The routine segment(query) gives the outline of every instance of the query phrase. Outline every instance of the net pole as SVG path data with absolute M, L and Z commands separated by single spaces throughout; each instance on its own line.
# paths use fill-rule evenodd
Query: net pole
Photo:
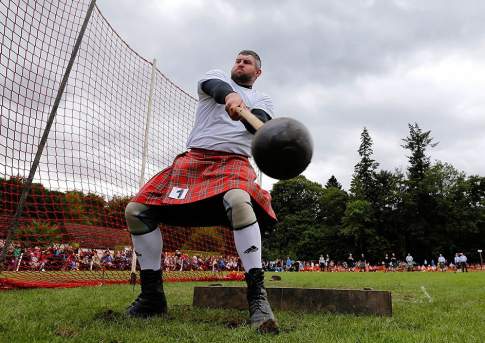
M 152 111 L 153 95 L 155 79 L 156 69 L 156 59 L 153 58 L 150 84 L 148 102 L 147 109 L 146 122 L 144 136 L 144 142 L 139 182 L 140 189 L 144 184 L 146 164 L 146 159 L 148 151 L 148 139 L 151 119 L 152 115 Z M 133 245 L 132 250 L 131 272 L 130 279 L 130 283 L 134 285 L 136 282 L 136 266 L 137 258 L 136 253 Z
M 0 272 L 3 270 L 7 251 L 13 237 L 18 227 L 20 217 L 22 216 L 26 201 L 31 189 L 33 180 L 39 164 L 44 149 L 61 100 L 63 94 L 68 81 L 71 70 L 75 60 L 92 12 L 95 6 L 96 0 L 91 0 L 91 1 L 78 36 L 60 85 L 58 91 L 39 144 L 37 148 L 36 154 L 31 166 L 28 178 L 25 183 L 16 210 L 16 212 L 10 224 L 0 259 Z
M 156 68 L 156 59 L 153 59 L 151 76 L 149 94 L 147 110 L 147 118 L 145 127 L 144 138 L 144 144 L 142 158 L 141 170 L 140 174 L 139 183 L 140 189 L 144 184 L 145 173 L 146 165 L 146 160 L 148 149 L 148 138 L 152 113 L 153 94 L 154 88 Z

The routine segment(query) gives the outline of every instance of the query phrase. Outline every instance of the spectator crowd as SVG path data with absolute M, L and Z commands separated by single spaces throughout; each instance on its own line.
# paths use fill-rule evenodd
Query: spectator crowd
M 309 261 L 292 260 L 289 256 L 285 259 L 279 259 L 263 262 L 265 270 L 277 272 L 290 271 L 309 271 L 332 272 L 372 272 L 381 271 L 386 272 L 409 271 L 453 271 L 468 272 L 468 268 L 476 270 L 482 269 L 481 264 L 477 264 L 469 265 L 467 257 L 464 253 L 456 253 L 453 259 L 448 260 L 440 253 L 436 261 L 432 258 L 429 263 L 427 259 L 418 264 L 409 252 L 404 258 L 399 258 L 393 253 L 385 255 L 381 262 L 374 263 L 370 263 L 363 254 L 356 258 L 350 253 L 345 260 L 337 260 L 331 259 L 329 255 L 320 255 L 319 260 Z
M 18 244 L 13 244 L 8 247 L 6 258 L 6 271 L 44 271 L 57 270 L 61 271 L 94 270 L 130 270 L 132 261 L 132 251 L 130 247 L 124 247 L 118 250 L 102 249 L 91 249 L 75 247 L 65 244 L 57 244 L 44 248 L 36 246 L 32 247 L 22 247 Z M 281 272 L 315 271 L 326 272 L 371 272 L 382 271 L 386 272 L 407 271 L 453 271 L 468 272 L 468 269 L 481 269 L 481 265 L 469 265 L 467 257 L 464 253 L 456 253 L 453 258 L 447 259 L 441 254 L 434 259 L 425 259 L 418 264 L 410 253 L 400 259 L 393 253 L 385 255 L 381 262 L 370 263 L 364 253 L 355 258 L 350 252 L 346 259 L 334 260 L 328 255 L 320 255 L 319 260 L 307 261 L 295 260 L 290 257 L 272 260 L 263 260 L 263 267 L 264 271 Z M 177 250 L 173 252 L 163 252 L 162 257 L 164 271 L 210 271 L 215 272 L 243 270 L 239 257 L 187 252 Z M 0 240 L 0 249 L 3 249 L 4 242 Z
M 67 271 L 88 270 L 90 271 L 104 269 L 105 270 L 131 270 L 132 252 L 131 247 L 125 247 L 116 251 L 108 249 L 92 249 L 73 247 L 66 244 L 55 244 L 46 248 L 36 247 L 26 247 L 22 248 L 19 244 L 14 244 L 9 247 L 6 256 L 6 271 Z M 211 271 L 215 272 L 226 271 L 238 271 L 243 270 L 239 257 L 235 256 L 209 255 L 205 254 L 191 255 L 177 250 L 174 252 L 165 252 L 162 256 L 165 271 Z M 0 249 L 3 249 L 3 242 L 0 240 Z

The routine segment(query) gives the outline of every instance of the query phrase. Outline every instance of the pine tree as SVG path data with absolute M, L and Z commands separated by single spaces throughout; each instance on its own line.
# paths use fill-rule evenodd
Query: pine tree
M 430 239 L 434 231 L 438 229 L 435 222 L 438 210 L 437 198 L 430 194 L 426 178 L 427 174 L 431 168 L 430 157 L 426 155 L 426 150 L 430 147 L 434 147 L 439 143 L 433 143 L 433 139 L 430 131 L 423 132 L 416 122 L 413 124 L 408 124 L 409 130 L 409 136 L 403 139 L 404 144 L 401 146 L 411 152 L 408 158 L 409 164 L 407 171 L 406 190 L 403 195 L 402 212 L 402 222 L 405 223 L 404 231 L 404 241 L 400 244 L 408 250 L 412 250 L 414 255 L 420 257 L 431 251 L 433 244 Z
M 367 200 L 373 202 L 374 198 L 373 194 L 375 177 L 376 170 L 379 164 L 372 158 L 373 152 L 372 148 L 373 142 L 366 127 L 365 126 L 361 134 L 361 143 L 358 150 L 359 155 L 361 158 L 359 162 L 355 165 L 354 170 L 353 179 L 352 177 L 350 192 L 357 198 Z
M 328 180 L 325 186 L 325 188 L 327 188 L 334 187 L 339 189 L 342 190 L 342 186 L 338 181 L 334 175 L 332 175 Z
M 432 143 L 433 139 L 430 135 L 431 131 L 423 132 L 416 122 L 413 124 L 408 124 L 409 130 L 409 136 L 403 139 L 404 143 L 402 147 L 410 151 L 412 155 L 407 156 L 409 161 L 408 174 L 408 180 L 416 182 L 422 180 L 426 172 L 430 167 L 430 158 L 426 154 L 426 149 L 429 147 L 435 147 L 439 143 Z

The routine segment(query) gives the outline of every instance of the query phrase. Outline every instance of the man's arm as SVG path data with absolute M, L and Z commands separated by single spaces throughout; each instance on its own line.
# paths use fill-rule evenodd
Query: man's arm
M 205 81 L 201 84 L 201 88 L 205 93 L 214 98 L 217 103 L 225 105 L 225 97 L 231 93 L 236 93 L 229 84 L 221 80 L 217 79 L 210 79 Z
M 226 98 L 229 94 L 233 93 L 237 94 L 228 83 L 218 79 L 211 79 L 205 81 L 201 84 L 201 88 L 205 93 L 214 98 L 217 103 L 226 105 Z M 268 113 L 261 109 L 254 109 L 250 111 L 259 119 L 263 122 L 265 122 L 272 119 Z M 248 123 L 242 118 L 241 121 L 250 133 L 254 134 L 256 130 Z M 237 120 L 238 118 L 232 118 Z

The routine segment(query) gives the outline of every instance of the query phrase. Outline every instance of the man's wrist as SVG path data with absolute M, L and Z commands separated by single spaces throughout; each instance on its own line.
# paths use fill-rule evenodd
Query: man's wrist
M 237 92 L 233 91 L 229 92 L 225 97 L 225 102 L 227 105 L 228 98 L 233 96 L 237 95 Z

